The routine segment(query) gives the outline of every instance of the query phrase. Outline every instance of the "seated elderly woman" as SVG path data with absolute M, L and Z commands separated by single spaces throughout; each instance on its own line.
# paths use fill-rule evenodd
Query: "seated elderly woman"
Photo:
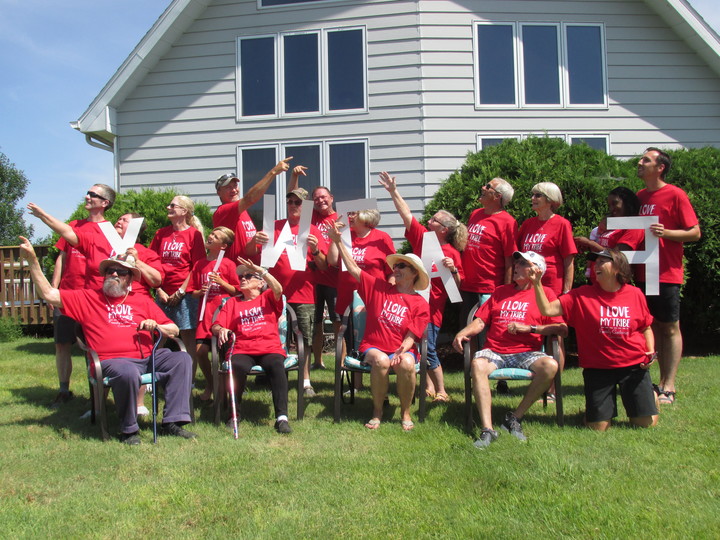
M 544 316 L 562 316 L 566 322 L 576 330 L 580 366 L 583 370 L 584 387 L 586 404 L 585 421 L 588 427 L 601 431 L 607 430 L 617 413 L 616 397 L 618 388 L 631 424 L 640 427 L 655 426 L 658 418 L 656 399 L 648 369 L 655 359 L 654 338 L 651 327 L 652 319 L 643 292 L 629 284 L 631 277 L 630 267 L 623 253 L 615 248 L 589 254 L 588 259 L 595 262 L 596 283 L 577 288 L 555 300 L 549 301 L 541 284 L 541 273 L 535 269 L 530 276 L 539 310 Z
M 373 401 L 373 416 L 365 425 L 368 429 L 377 429 L 381 422 L 384 401 L 389 385 L 389 372 L 392 367 L 397 375 L 397 385 L 400 402 L 402 429 L 409 432 L 414 426 L 410 413 L 410 407 L 415 389 L 415 366 L 417 355 L 415 341 L 421 338 L 429 322 L 429 307 L 427 301 L 416 292 L 426 289 L 429 284 L 429 277 L 419 258 L 415 255 L 390 254 L 385 261 L 393 269 L 394 286 L 382 278 L 372 276 L 360 268 L 342 242 L 338 227 L 343 225 L 336 222 L 328 232 L 330 239 L 337 248 L 350 276 L 359 283 L 358 293 L 365 304 L 367 314 L 365 331 L 359 350 L 365 362 L 371 365 L 371 390 Z
M 237 269 L 240 279 L 240 295 L 227 301 L 219 313 L 212 330 L 213 335 L 217 336 L 219 345 L 223 346 L 228 340 L 231 332 L 236 336 L 235 350 L 240 352 L 231 355 L 231 360 L 237 399 L 241 399 L 247 377 L 254 365 L 260 365 L 268 376 L 270 383 L 276 419 L 274 427 L 278 433 L 292 433 L 288 420 L 288 383 L 284 368 L 285 352 L 281 343 L 278 328 L 278 321 L 283 309 L 282 286 L 268 271 L 248 260 L 237 257 L 241 264 Z

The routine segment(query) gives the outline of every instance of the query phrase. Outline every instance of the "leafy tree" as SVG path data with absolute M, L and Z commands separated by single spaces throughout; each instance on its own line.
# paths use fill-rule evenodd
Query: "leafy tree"
M 19 235 L 28 237 L 32 235 L 33 227 L 26 225 L 23 219 L 23 209 L 16 206 L 19 200 L 24 197 L 29 181 L 22 170 L 17 168 L 4 153 L 0 152 L 0 245 L 17 245 Z

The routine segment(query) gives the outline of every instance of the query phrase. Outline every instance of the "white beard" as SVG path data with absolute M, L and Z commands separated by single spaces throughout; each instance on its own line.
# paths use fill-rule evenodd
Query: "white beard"
M 119 298 L 124 296 L 131 290 L 129 286 L 125 287 L 121 284 L 119 279 L 111 276 L 105 278 L 103 285 L 103 291 L 106 296 L 113 298 Z

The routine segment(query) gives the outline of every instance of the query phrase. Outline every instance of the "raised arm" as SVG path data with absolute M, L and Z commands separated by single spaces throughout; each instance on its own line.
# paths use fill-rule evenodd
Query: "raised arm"
M 160 287 L 162 280 L 162 276 L 160 272 L 140 259 L 139 253 L 135 247 L 131 247 L 127 249 L 126 254 L 134 257 L 136 262 L 136 266 L 140 271 L 142 277 L 143 277 L 150 287 L 155 288 Z
M 28 209 L 31 215 L 39 218 L 45 224 L 65 239 L 70 244 L 75 247 L 80 243 L 77 235 L 71 226 L 46 213 L 42 208 L 31 202 L 27 206 Z
M 252 272 L 260 276 L 267 283 L 268 287 L 274 294 L 276 300 L 280 300 L 282 296 L 283 288 L 282 286 L 273 275 L 269 273 L 266 269 L 261 266 L 257 265 L 250 260 L 239 257 L 237 259 L 238 263 L 247 267 Z
M 241 213 L 249 208 L 254 204 L 260 200 L 276 177 L 289 169 L 289 161 L 293 159 L 292 157 L 287 157 L 276 164 L 263 178 L 250 188 L 238 202 L 238 212 Z
M 553 302 L 549 302 L 541 283 L 542 273 L 538 268 L 534 267 L 530 269 L 530 278 L 535 291 L 535 297 L 540 313 L 545 316 L 563 316 L 563 311 L 559 300 L 554 300 Z
M 36 254 L 33 247 L 27 238 L 20 236 L 21 242 L 19 246 L 23 257 L 28 261 L 31 278 L 40 297 L 54 307 L 63 308 L 60 293 L 57 288 L 53 288 L 43 273 Z
M 344 245 L 341 239 L 341 234 L 338 228 L 338 222 L 336 221 L 328 231 L 328 234 L 332 242 L 336 247 L 343 261 L 348 272 L 356 281 L 360 282 L 362 271 Z
M 412 214 L 408 205 L 398 192 L 395 177 L 384 171 L 379 174 L 379 182 L 389 193 L 397 210 L 403 221 L 405 228 L 409 229 L 412 222 Z
M 299 188 L 299 175 L 307 176 L 306 172 L 307 167 L 300 165 L 298 165 L 293 168 L 291 178 L 287 188 L 286 194 Z

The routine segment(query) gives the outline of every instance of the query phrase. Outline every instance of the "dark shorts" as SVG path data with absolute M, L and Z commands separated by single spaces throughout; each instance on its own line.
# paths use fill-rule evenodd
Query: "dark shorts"
M 646 296 L 648 307 L 655 320 L 659 322 L 670 323 L 679 321 L 680 315 L 680 284 L 659 283 L 659 295 L 655 296 Z M 644 291 L 645 285 L 644 283 L 640 285 Z
M 591 422 L 609 421 L 617 416 L 617 392 L 619 387 L 620 395 L 627 414 L 630 418 L 651 416 L 658 414 L 655 402 L 655 396 L 649 371 L 636 366 L 626 367 L 627 368 L 603 369 L 584 368 L 583 373 L 585 398 L 586 402 L 586 421 Z
M 53 312 L 54 330 L 54 342 L 58 344 L 74 344 L 76 341 L 76 335 L 77 322 L 66 315 L 61 314 L 59 309 L 55 308 Z
M 292 307 L 297 317 L 298 325 L 303 337 L 305 344 L 307 345 L 312 341 L 314 326 L 313 321 L 313 317 L 315 309 L 314 304 L 287 303 Z
M 328 318 L 334 322 L 339 322 L 341 318 L 340 314 L 336 313 L 335 309 L 337 294 L 337 290 L 336 288 L 321 284 L 315 284 L 315 300 L 314 323 L 316 326 L 320 326 L 324 323 L 325 317 L 325 308 L 327 306 Z

